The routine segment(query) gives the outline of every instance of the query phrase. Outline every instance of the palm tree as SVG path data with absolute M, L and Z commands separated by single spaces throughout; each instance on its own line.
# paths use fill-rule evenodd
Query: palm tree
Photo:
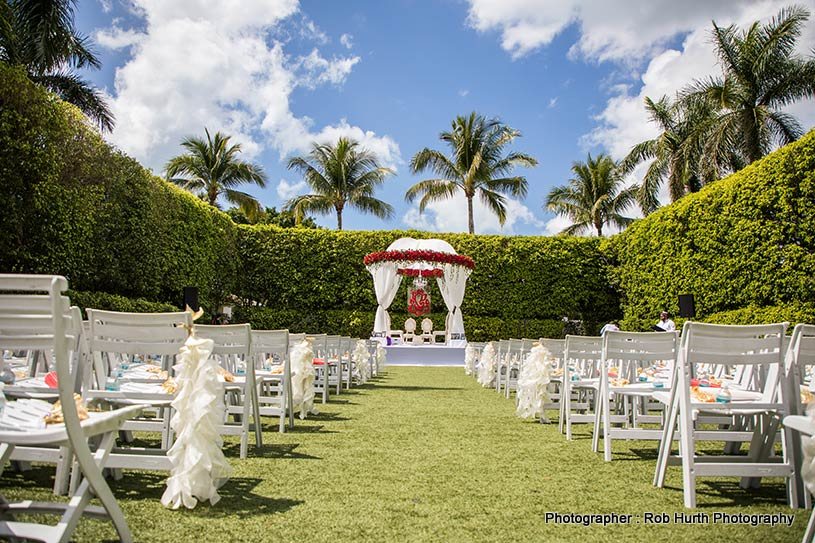
M 461 190 L 467 199 L 469 233 L 474 234 L 473 200 L 476 195 L 497 215 L 502 226 L 506 219 L 506 195 L 523 198 L 527 192 L 527 179 L 522 176 L 508 176 L 516 166 L 534 167 L 538 163 L 532 156 L 515 151 L 503 156 L 504 148 L 521 135 L 518 131 L 504 125 L 499 120 L 488 120 L 472 111 L 468 117 L 458 116 L 452 123 L 452 131 L 440 133 L 440 139 L 449 145 L 452 154 L 449 158 L 440 151 L 427 148 L 421 150 L 413 158 L 410 165 L 413 174 L 429 169 L 439 177 L 420 181 L 409 188 L 406 194 L 406 201 L 412 202 L 421 195 L 418 211 L 423 212 L 429 203 L 450 199 Z
M 181 144 L 188 152 L 170 159 L 165 167 L 168 180 L 195 194 L 210 205 L 218 207 L 218 199 L 222 197 L 229 202 L 238 206 L 250 217 L 254 217 L 261 212 L 260 203 L 252 196 L 235 188 L 243 184 L 255 184 L 262 188 L 266 186 L 266 176 L 261 167 L 256 164 L 240 160 L 238 156 L 241 151 L 241 144 L 230 144 L 230 136 L 217 132 L 212 136 L 205 128 L 206 139 L 191 137 L 184 140 Z
M 1 0 L 0 5 L 0 62 L 24 68 L 30 79 L 56 94 L 62 99 L 75 105 L 87 116 L 105 130 L 109 131 L 113 129 L 114 118 L 101 92 L 79 77 L 73 70 L 83 68 L 101 68 L 100 62 L 92 50 L 90 40 L 77 32 L 74 26 L 74 0 Z
M 664 96 L 656 103 L 649 97 L 645 97 L 645 106 L 651 120 L 659 126 L 661 132 L 657 137 L 635 145 L 619 165 L 620 173 L 626 175 L 632 172 L 638 164 L 651 160 L 650 164 L 639 187 L 637 200 L 643 213 L 647 215 L 659 207 L 658 193 L 661 186 L 666 180 L 672 201 L 676 201 L 687 193 L 698 191 L 708 177 L 698 170 L 699 160 L 697 149 L 689 143 L 689 137 L 694 129 L 710 119 L 711 110 L 702 103 L 693 108 L 686 107 Z
M 341 136 L 335 144 L 324 144 L 314 143 L 308 156 L 291 158 L 288 162 L 288 168 L 300 172 L 313 193 L 296 197 L 287 203 L 287 207 L 293 210 L 298 221 L 307 213 L 327 214 L 335 211 L 337 216 L 337 230 L 343 230 L 343 212 L 346 207 L 351 207 L 384 219 L 392 217 L 394 208 L 385 202 L 374 197 L 375 189 L 384 182 L 387 177 L 395 173 L 390 169 L 380 166 L 374 154 L 360 146 L 358 142 Z
M 553 188 L 546 198 L 545 209 L 567 217 L 574 223 L 561 232 L 565 235 L 577 235 L 594 228 L 598 236 L 602 236 L 603 225 L 610 224 L 622 229 L 634 220 L 621 214 L 636 201 L 636 195 L 639 189 L 637 184 L 623 189 L 623 177 L 615 162 L 607 154 L 601 154 L 594 158 L 589 154 L 586 162 L 574 162 L 571 169 L 574 174 L 567 185 Z
M 768 154 L 776 144 L 786 144 L 799 138 L 803 132 L 800 124 L 794 117 L 782 111 L 783 107 L 801 99 L 815 96 L 815 58 L 802 58 L 794 53 L 795 44 L 810 13 L 802 7 L 783 8 L 768 24 L 753 23 L 748 29 L 740 31 L 734 24 L 724 29 L 713 23 L 713 37 L 716 51 L 723 69 L 723 77 L 715 77 L 696 82 L 682 92 L 682 99 L 687 105 L 705 101 L 718 111 L 712 121 L 703 125 L 696 132 L 696 138 L 704 152 L 704 161 L 711 167 L 727 170 L 735 150 L 748 164 Z

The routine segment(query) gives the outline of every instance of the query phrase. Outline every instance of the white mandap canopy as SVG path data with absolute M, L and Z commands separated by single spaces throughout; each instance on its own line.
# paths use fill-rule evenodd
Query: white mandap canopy
M 466 282 L 474 267 L 474 262 L 470 257 L 458 254 L 449 243 L 436 239 L 417 240 L 412 238 L 401 238 L 392 243 L 387 250 L 366 255 L 364 262 L 372 276 L 378 305 L 374 327 L 374 336 L 384 336 L 391 328 L 388 310 L 394 299 L 401 283 L 403 273 L 427 272 L 428 277 L 436 277 L 438 286 L 448 311 L 446 322 L 447 337 L 449 342 L 466 341 L 464 327 L 460 306 L 464 297 Z

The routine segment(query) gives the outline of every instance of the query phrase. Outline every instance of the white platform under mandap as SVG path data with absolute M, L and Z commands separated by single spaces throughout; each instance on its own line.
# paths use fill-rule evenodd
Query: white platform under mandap
M 465 351 L 465 347 L 453 347 L 441 345 L 426 345 L 422 346 L 418 345 L 393 345 L 386 346 L 387 354 L 386 365 L 410 365 L 433 366 L 464 366 Z

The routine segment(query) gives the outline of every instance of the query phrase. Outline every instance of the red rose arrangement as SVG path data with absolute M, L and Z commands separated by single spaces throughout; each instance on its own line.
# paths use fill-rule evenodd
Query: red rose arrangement
M 439 269 L 420 270 L 416 269 L 406 268 L 401 268 L 397 270 L 397 274 L 407 277 L 415 277 L 434 278 L 438 278 L 443 276 L 443 270 Z
M 391 261 L 400 262 L 422 261 L 443 264 L 451 264 L 465 267 L 474 270 L 475 264 L 472 258 L 467 256 L 428 250 L 405 250 L 403 251 L 382 251 L 371 253 L 365 256 L 363 261 L 366 266 L 380 262 L 387 262 Z

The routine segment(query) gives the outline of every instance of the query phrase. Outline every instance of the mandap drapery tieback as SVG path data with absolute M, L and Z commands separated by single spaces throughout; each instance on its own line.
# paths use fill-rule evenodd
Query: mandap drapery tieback
M 187 508 L 194 508 L 199 501 L 208 501 L 214 505 L 220 500 L 218 489 L 231 477 L 232 469 L 222 452 L 223 440 L 219 430 L 225 416 L 223 386 L 219 379 L 217 362 L 210 356 L 214 346 L 213 340 L 198 338 L 191 334 L 180 351 L 179 363 L 174 366 L 178 388 L 177 394 L 171 405 L 175 411 L 170 425 L 178 437 L 167 453 L 172 466 L 166 489 L 160 501 L 166 507 L 177 509 L 182 505 Z

